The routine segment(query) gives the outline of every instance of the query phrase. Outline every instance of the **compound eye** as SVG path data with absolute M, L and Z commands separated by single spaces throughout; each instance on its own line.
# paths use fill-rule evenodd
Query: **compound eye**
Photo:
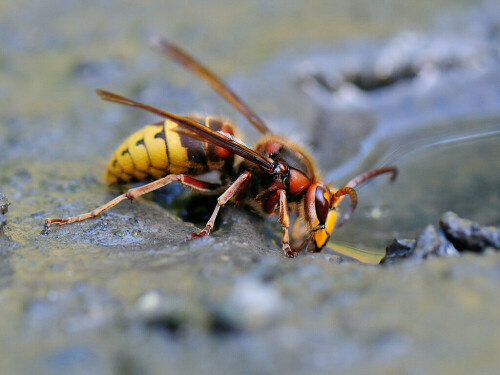
M 319 221 L 322 225 L 325 223 L 330 209 L 330 202 L 331 198 L 330 193 L 325 187 L 318 186 L 315 193 L 315 202 L 316 214 Z

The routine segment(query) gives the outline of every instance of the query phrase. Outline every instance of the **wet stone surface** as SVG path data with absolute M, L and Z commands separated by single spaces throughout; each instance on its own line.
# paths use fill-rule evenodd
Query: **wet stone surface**
M 238 374 L 425 373 L 497 373 L 499 366 L 500 252 L 469 252 L 453 257 L 433 256 L 444 251 L 443 226 L 426 230 L 428 240 L 419 243 L 426 262 L 402 262 L 390 268 L 349 261 L 345 254 L 376 264 L 390 238 L 417 238 L 427 223 L 437 223 L 442 212 L 450 209 L 485 226 L 500 227 L 498 138 L 493 137 L 499 126 L 498 78 L 497 8 L 457 0 L 372 2 L 363 0 L 290 2 L 235 2 L 226 0 L 169 2 L 157 0 L 120 4 L 116 0 L 76 2 L 53 0 L 42 3 L 5 0 L 0 6 L 0 37 L 4 43 L 0 60 L 0 191 L 10 202 L 0 237 L 0 374 Z M 281 256 L 280 229 L 273 218 L 266 221 L 243 207 L 225 206 L 211 237 L 187 242 L 185 237 L 201 228 L 214 205 L 212 198 L 196 198 L 177 187 L 121 204 L 96 218 L 72 225 L 52 228 L 42 236 L 43 219 L 85 213 L 123 192 L 102 183 L 107 158 L 125 137 L 158 118 L 98 100 L 93 93 L 99 86 L 177 113 L 221 114 L 236 120 L 252 145 L 258 133 L 202 83 L 148 49 L 149 34 L 164 35 L 181 44 L 225 78 L 277 132 L 308 142 L 328 181 L 340 186 L 343 180 L 380 163 L 397 163 L 402 173 L 393 185 L 382 179 L 359 190 L 360 204 L 351 221 L 332 235 L 332 248 L 321 254 L 304 254 L 293 260 Z M 468 144 L 472 149 L 445 149 L 425 165 L 418 158 L 432 153 L 413 152 L 416 168 L 391 156 L 412 148 L 403 139 L 415 140 L 421 128 L 436 130 L 439 139 L 458 138 L 471 131 L 489 132 L 488 141 Z M 470 248 L 495 243 L 494 232 L 451 216 L 443 221 L 455 248 L 471 237 Z M 375 61 L 374 56 L 385 56 L 397 74 L 380 79 L 370 65 L 351 64 L 355 69 L 338 88 L 333 80 L 339 61 Z M 460 26 L 461 49 L 450 25 L 427 27 L 427 21 L 440 6 L 475 5 L 470 10 L 445 11 Z M 312 81 L 303 66 L 322 67 Z M 438 73 L 429 84 L 425 60 Z M 407 48 L 412 51 L 396 60 L 392 55 Z M 415 246 L 402 241 L 401 254 Z M 388 156 L 386 144 L 398 146 Z M 429 31 L 400 32 L 406 27 Z M 360 44 L 360 36 L 375 36 Z M 370 240 L 369 252 L 360 246 Z M 329 66 L 317 63 L 322 55 Z M 371 157 L 381 143 L 383 151 Z M 433 60 L 434 51 L 444 52 Z

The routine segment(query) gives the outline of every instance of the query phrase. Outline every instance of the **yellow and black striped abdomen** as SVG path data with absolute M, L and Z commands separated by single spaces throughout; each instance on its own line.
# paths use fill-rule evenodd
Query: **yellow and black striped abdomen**
M 141 181 L 152 181 L 170 174 L 188 174 L 194 176 L 204 173 L 210 170 L 218 170 L 235 158 L 225 150 L 202 141 L 191 138 L 184 134 L 173 131 L 179 125 L 169 120 L 163 122 L 148 125 L 133 134 L 122 143 L 111 157 L 106 172 L 105 179 L 108 184 L 120 184 Z M 204 119 L 193 116 L 192 118 L 217 131 L 221 130 L 230 134 L 234 135 L 234 126 L 222 119 L 209 117 Z

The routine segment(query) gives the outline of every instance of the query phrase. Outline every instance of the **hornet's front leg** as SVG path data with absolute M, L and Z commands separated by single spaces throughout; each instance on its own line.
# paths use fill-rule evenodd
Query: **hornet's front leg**
M 213 227 L 215 223 L 216 218 L 220 208 L 236 195 L 242 191 L 246 188 L 251 177 L 251 173 L 247 171 L 238 177 L 217 200 L 217 204 L 210 218 L 205 227 L 201 232 L 197 233 L 192 233 L 187 239 L 194 239 L 202 237 L 208 235 Z
M 294 258 L 298 256 L 298 252 L 293 251 L 290 247 L 289 240 L 289 228 L 290 222 L 287 203 L 286 194 L 285 190 L 281 189 L 276 192 L 279 194 L 279 222 L 283 229 L 282 242 L 282 246 L 284 255 L 290 258 Z

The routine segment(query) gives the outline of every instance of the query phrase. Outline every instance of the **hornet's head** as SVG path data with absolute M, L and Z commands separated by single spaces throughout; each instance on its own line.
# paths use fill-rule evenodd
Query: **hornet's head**
M 309 228 L 311 234 L 311 238 L 315 247 L 314 251 L 320 251 L 327 243 L 336 221 L 336 213 L 333 200 L 334 198 L 331 192 L 326 186 L 316 183 L 312 183 L 308 188 L 304 201 L 306 222 Z

